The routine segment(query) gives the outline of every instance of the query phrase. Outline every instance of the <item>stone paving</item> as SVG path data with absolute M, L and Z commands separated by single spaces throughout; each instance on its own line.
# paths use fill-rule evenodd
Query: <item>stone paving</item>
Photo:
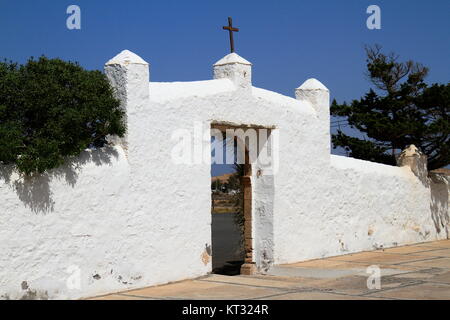
M 450 240 L 430 242 L 381 250 L 351 254 L 291 264 L 275 266 L 268 275 L 238 276 L 227 276 L 212 274 L 201 278 L 123 292 L 91 298 L 96 300 L 155 299 L 240 299 L 312 300 L 319 299 L 332 300 L 389 299 L 441 299 L 450 300 Z M 367 267 L 377 265 L 381 271 L 381 289 L 369 289 L 367 285 L 368 278 Z

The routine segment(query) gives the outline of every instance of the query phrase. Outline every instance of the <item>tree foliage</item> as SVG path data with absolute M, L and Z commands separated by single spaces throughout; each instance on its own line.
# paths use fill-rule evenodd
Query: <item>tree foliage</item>
M 359 138 L 347 135 L 341 130 L 331 136 L 334 147 L 343 147 L 355 158 L 395 165 L 395 154 L 409 145 L 414 144 L 428 156 L 428 166 L 430 170 L 445 166 L 450 163 L 450 83 L 427 85 L 424 81 L 429 69 L 414 61 L 399 62 L 396 54 L 384 55 L 380 46 L 366 47 L 367 59 L 367 75 L 376 89 L 370 89 L 365 96 L 358 100 L 354 100 L 349 104 L 345 103 L 339 104 L 334 100 L 331 107 L 331 114 L 335 116 L 346 117 L 349 125 L 363 133 L 367 139 Z
M 62 165 L 66 157 L 75 156 L 88 147 L 101 147 L 106 144 L 107 135 L 123 136 L 125 132 L 125 125 L 123 121 L 124 112 L 120 108 L 118 100 L 114 98 L 112 89 L 104 74 L 99 71 L 87 71 L 76 63 L 42 57 L 37 60 L 31 58 L 24 66 L 11 62 L 0 62 L 0 164 L 15 164 L 19 171 L 26 174 L 39 173 Z

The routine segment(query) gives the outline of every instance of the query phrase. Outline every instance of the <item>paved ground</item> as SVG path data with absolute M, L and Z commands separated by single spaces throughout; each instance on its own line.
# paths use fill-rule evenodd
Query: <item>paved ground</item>
M 92 298 L 105 300 L 126 299 L 288 299 L 325 299 L 329 300 L 366 299 L 450 299 L 450 240 L 440 241 L 347 255 L 280 266 L 275 267 L 270 275 L 238 276 L 209 275 L 195 280 L 188 280 L 161 286 L 151 287 Z M 381 289 L 368 289 L 367 283 L 369 275 L 366 271 L 368 266 L 377 265 L 381 268 Z

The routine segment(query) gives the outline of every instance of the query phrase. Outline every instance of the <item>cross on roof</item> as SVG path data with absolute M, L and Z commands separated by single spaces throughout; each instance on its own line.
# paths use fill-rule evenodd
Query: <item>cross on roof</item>
M 238 32 L 239 30 L 238 28 L 234 28 L 232 25 L 232 18 L 230 17 L 228 17 L 228 26 L 223 26 L 223 29 L 229 31 L 230 45 L 231 49 L 231 53 L 233 53 L 235 51 L 234 48 L 234 43 L 233 32 Z

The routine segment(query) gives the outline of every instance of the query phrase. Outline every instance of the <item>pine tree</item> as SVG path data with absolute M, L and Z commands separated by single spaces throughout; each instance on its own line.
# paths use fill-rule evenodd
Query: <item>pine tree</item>
M 360 131 L 367 139 L 347 135 L 341 130 L 331 136 L 334 148 L 343 147 L 351 157 L 393 165 L 396 163 L 395 157 L 397 153 L 412 143 L 428 156 L 428 170 L 444 167 L 450 163 L 450 83 L 427 85 L 424 80 L 429 70 L 422 65 L 413 61 L 399 62 L 397 55 L 393 54 L 386 55 L 381 52 L 381 47 L 377 45 L 372 47 L 366 47 L 367 59 L 367 75 L 376 90 L 371 88 L 365 96 L 358 100 L 354 100 L 349 104 L 345 103 L 339 104 L 334 100 L 331 107 L 331 115 L 345 117 L 349 126 Z

